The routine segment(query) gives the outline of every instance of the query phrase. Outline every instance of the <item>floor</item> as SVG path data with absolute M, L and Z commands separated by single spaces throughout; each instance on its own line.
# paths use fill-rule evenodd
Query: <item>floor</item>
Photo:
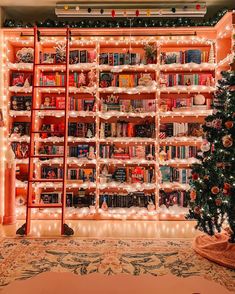
M 0 294 L 26 294 L 30 293 L 41 294 L 83 293 L 124 294 L 134 293 L 187 294 L 225 294 L 234 293 L 235 285 L 233 281 L 235 277 L 235 271 L 230 271 L 197 255 L 191 247 L 193 238 L 202 232 L 195 230 L 195 221 L 93 221 L 71 221 L 67 224 L 74 229 L 74 238 L 60 238 L 60 221 L 32 221 L 29 239 L 21 238 L 10 239 L 16 236 L 15 232 L 24 222 L 19 220 L 15 225 L 0 226 L 0 237 L 2 237 L 0 255 L 2 254 L 2 276 L 0 273 Z M 104 268 L 112 271 L 111 275 L 104 274 Z M 43 236 L 48 239 L 38 239 Z M 79 267 L 81 272 L 76 272 Z M 98 256 L 94 260 L 94 254 Z
M 189 238 L 194 238 L 199 232 L 195 230 L 195 221 L 119 221 L 115 220 L 109 221 L 83 221 L 71 221 L 67 224 L 74 229 L 74 236 L 84 238 L 125 238 L 129 239 L 138 238 Z M 60 221 L 54 221 L 45 220 L 43 221 L 32 221 L 30 237 L 51 237 L 60 236 Z M 14 237 L 16 230 L 25 222 L 21 221 L 17 221 L 15 225 L 0 226 L 0 236 Z

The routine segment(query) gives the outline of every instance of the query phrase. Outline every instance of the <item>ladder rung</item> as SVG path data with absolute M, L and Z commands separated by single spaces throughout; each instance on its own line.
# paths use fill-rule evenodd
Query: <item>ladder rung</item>
M 33 155 L 29 157 L 31 158 L 62 158 L 65 156 L 61 155 L 49 155 L 44 154 L 40 155 Z
M 66 63 L 48 63 L 44 64 L 42 63 L 38 63 L 34 65 L 37 66 L 66 66 Z
M 67 88 L 64 86 L 42 86 L 36 85 L 38 86 L 33 86 L 33 88 Z
M 50 183 L 57 182 L 63 182 L 63 179 L 32 179 L 28 181 L 31 182 L 52 182 Z
M 34 204 L 28 205 L 28 208 L 62 208 L 62 204 L 58 204 L 54 203 L 56 204 L 52 203 L 54 204 Z
M 62 131 L 33 131 L 30 133 L 59 133 L 60 134 L 65 132 Z
M 30 110 L 37 111 L 65 111 L 65 109 L 62 109 L 48 108 L 43 109 L 45 108 L 34 108 Z

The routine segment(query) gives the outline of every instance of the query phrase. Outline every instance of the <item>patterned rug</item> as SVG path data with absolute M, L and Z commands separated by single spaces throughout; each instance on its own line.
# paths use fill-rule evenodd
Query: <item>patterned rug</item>
M 177 240 L 161 239 L 129 240 L 107 239 L 84 239 L 74 238 L 44 239 L 36 239 L 8 238 L 0 241 L 0 286 L 4 286 L 16 280 L 24 280 L 45 272 L 69 272 L 79 275 L 86 275 L 92 273 L 100 273 L 108 275 L 112 275 L 122 273 L 133 275 L 150 274 L 156 276 L 160 276 L 168 274 L 172 274 L 178 277 L 184 277 L 199 276 L 219 283 L 230 291 L 235 291 L 235 271 L 220 266 L 201 257 L 195 253 L 191 247 L 192 240 L 184 239 Z

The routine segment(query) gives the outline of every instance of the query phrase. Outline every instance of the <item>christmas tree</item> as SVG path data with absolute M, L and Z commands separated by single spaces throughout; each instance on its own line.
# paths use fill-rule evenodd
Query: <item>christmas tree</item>
M 192 218 L 197 220 L 197 228 L 210 235 L 214 235 L 217 232 L 221 232 L 223 226 L 228 225 L 230 236 L 229 242 L 235 243 L 235 144 L 235 71 L 222 72 L 222 78 L 218 83 L 213 103 L 213 114 L 207 117 L 203 126 L 206 139 L 202 144 L 201 151 L 197 157 L 201 160 L 201 164 L 197 164 L 193 166 L 192 171 L 190 197 L 190 208 L 188 218 Z

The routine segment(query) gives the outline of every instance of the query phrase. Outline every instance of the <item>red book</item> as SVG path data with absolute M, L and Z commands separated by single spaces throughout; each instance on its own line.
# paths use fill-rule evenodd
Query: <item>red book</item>
M 65 97 L 64 97 L 58 96 L 60 97 L 56 97 L 56 109 L 65 109 Z

